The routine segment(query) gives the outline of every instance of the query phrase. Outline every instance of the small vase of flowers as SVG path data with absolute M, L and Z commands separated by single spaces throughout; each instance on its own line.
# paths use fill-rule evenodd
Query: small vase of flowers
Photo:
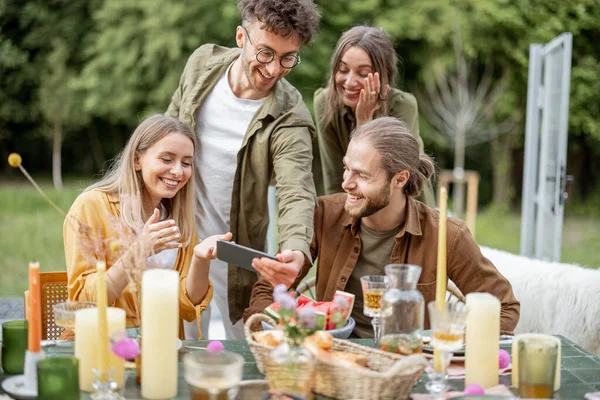
M 312 354 L 302 346 L 305 338 L 317 332 L 317 315 L 313 307 L 307 307 L 297 310 L 297 301 L 289 294 L 286 285 L 279 285 L 274 288 L 273 297 L 276 302 L 280 304 L 278 328 L 284 332 L 284 340 L 273 350 L 268 355 L 265 366 L 265 373 L 272 393 L 281 394 L 290 394 L 310 399 L 314 382 L 315 360 Z

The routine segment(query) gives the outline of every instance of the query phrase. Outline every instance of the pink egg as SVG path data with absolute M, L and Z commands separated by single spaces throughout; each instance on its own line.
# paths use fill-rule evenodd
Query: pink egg
M 511 355 L 505 350 L 504 349 L 500 349 L 498 354 L 499 360 L 499 368 L 502 369 L 506 368 L 510 365 L 511 361 Z
M 138 343 L 133 339 L 126 337 L 119 340 L 113 341 L 112 346 L 112 352 L 119 357 L 128 360 L 133 360 L 140 352 L 140 348 Z
M 481 386 L 477 384 L 470 384 L 464 389 L 464 394 L 473 395 L 481 395 L 485 394 L 484 388 Z
M 220 341 L 214 340 L 216 341 L 210 341 L 207 346 L 207 348 L 206 348 L 208 352 L 219 352 L 224 350 L 224 346 Z

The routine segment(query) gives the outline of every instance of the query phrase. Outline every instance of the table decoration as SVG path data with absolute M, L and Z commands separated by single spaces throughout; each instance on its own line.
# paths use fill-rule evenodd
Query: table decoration
M 142 338 L 141 349 L 141 377 L 142 395 L 149 399 L 167 399 L 177 395 L 178 355 L 176 344 L 179 327 L 179 276 L 176 270 L 151 269 L 144 272 L 142 279 L 142 317 L 141 334 Z
M 432 301 L 428 305 L 429 314 L 431 326 L 431 346 L 438 351 L 439 357 L 439 365 L 434 365 L 434 368 L 427 370 L 429 378 L 426 387 L 430 393 L 436 398 L 443 398 L 447 388 L 446 382 L 447 370 L 453 356 L 453 352 L 462 349 L 466 323 L 469 312 L 469 307 L 462 307 L 457 304 L 446 304 L 440 308 L 436 301 Z
M 221 351 L 198 350 L 184 355 L 183 363 L 184 365 L 184 378 L 190 387 L 192 400 L 208 399 L 210 400 L 235 399 L 239 391 L 239 387 L 243 374 L 244 359 L 241 355 L 221 350 Z
M 23 374 L 11 377 L 2 382 L 3 389 L 10 392 L 13 396 L 22 397 L 33 397 L 37 396 L 37 373 L 36 362 L 45 358 L 45 354 L 42 349 L 41 344 L 41 294 L 40 287 L 39 266 L 39 262 L 31 262 L 29 265 L 29 301 L 27 331 L 27 348 L 24 359 Z
M 466 297 L 466 305 L 469 309 L 466 326 L 466 336 L 465 385 L 476 383 L 486 388 L 498 385 L 499 359 L 498 361 L 500 322 L 500 300 L 488 293 L 469 293 Z
M 435 301 L 436 307 L 442 311 L 445 310 L 446 304 L 447 270 L 447 202 L 448 196 L 446 187 L 442 186 L 440 189 L 439 200 L 439 217 L 438 240 L 437 256 L 436 279 L 436 294 Z M 444 368 L 442 364 L 443 362 L 439 350 L 434 350 L 434 370 L 441 373 Z
M 558 348 L 557 353 L 557 360 L 553 390 L 556 391 L 560 390 L 561 384 L 561 357 L 562 347 L 560 339 L 550 335 L 535 333 L 527 333 L 516 335 L 513 340 L 511 350 L 512 356 L 512 368 L 513 372 L 512 377 L 512 386 L 519 389 L 519 348 L 518 344 L 521 339 L 532 338 L 536 338 L 553 341 L 557 344 Z
M 79 383 L 79 371 L 78 359 L 74 357 L 59 356 L 61 357 L 50 357 L 37 362 L 38 388 L 38 400 L 79 400 L 80 396 Z
M 14 375 L 23 374 L 25 359 L 25 354 L 27 350 L 28 340 L 28 321 L 24 320 L 16 320 L 2 323 L 2 352 L 1 357 L 4 374 L 9 375 Z
M 384 292 L 382 300 L 382 307 L 383 335 L 379 343 L 379 349 L 404 355 L 422 353 L 422 334 L 424 319 L 424 298 L 422 294 L 416 287 L 422 270 L 419 266 L 407 264 L 390 264 L 385 266 L 385 272 L 388 279 L 388 289 Z
M 316 358 L 314 392 L 330 397 L 343 399 L 358 398 L 366 400 L 387 399 L 407 399 L 413 386 L 427 364 L 426 359 L 421 355 L 402 356 L 362 345 L 346 340 L 332 338 L 330 350 L 322 353 Z M 257 342 L 250 328 L 261 321 L 265 321 L 271 324 L 275 323 L 271 318 L 263 314 L 254 314 L 246 322 L 244 328 L 247 343 L 256 360 L 256 365 L 259 371 L 265 373 L 266 356 L 274 349 L 274 345 L 270 345 Z M 363 358 L 366 362 L 366 367 L 331 356 L 331 351 L 350 354 Z
M 299 395 L 303 397 L 310 396 L 314 383 L 314 371 L 315 361 L 313 356 L 303 345 L 306 337 L 317 331 L 317 315 L 313 306 L 309 305 L 300 309 L 297 308 L 297 300 L 292 297 L 285 285 L 277 285 L 273 292 L 273 298 L 280 306 L 278 311 L 279 317 L 279 327 L 283 333 L 283 337 L 279 344 L 268 354 L 265 360 L 265 373 L 272 393 L 286 393 Z
M 383 316 L 382 311 L 382 299 L 384 292 L 389 288 L 389 278 L 384 275 L 368 275 L 360 277 L 360 281 L 363 294 L 363 314 L 368 317 L 372 318 L 371 321 L 373 327 L 374 337 L 377 346 L 379 346 L 379 341 L 381 337 Z
M 519 393 L 522 398 L 532 398 L 549 399 L 553 398 L 554 384 L 559 346 L 553 338 L 535 337 L 521 338 L 518 342 L 518 359 Z
M 75 329 L 75 315 L 76 311 L 86 308 L 93 308 L 97 306 L 95 302 L 79 301 L 67 301 L 59 303 L 53 305 L 53 309 L 55 321 L 56 325 L 57 325 L 66 329 Z
M 80 390 L 93 393 L 95 377 L 94 370 L 100 370 L 98 346 L 100 338 L 98 334 L 99 326 L 99 321 L 98 308 L 86 308 L 78 310 L 75 314 L 75 334 L 74 349 L 75 355 L 79 360 L 79 372 Z M 112 307 L 106 308 L 106 318 L 108 329 L 108 334 L 125 330 L 126 315 L 123 309 Z M 113 354 L 108 355 L 109 362 L 108 367 L 108 374 L 112 369 L 112 378 L 116 384 L 116 388 L 123 388 L 125 383 L 124 366 L 124 360 Z

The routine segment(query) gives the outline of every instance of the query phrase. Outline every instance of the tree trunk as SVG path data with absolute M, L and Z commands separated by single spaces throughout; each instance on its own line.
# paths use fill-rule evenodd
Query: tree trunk
M 52 166 L 52 176 L 54 188 L 58 191 L 60 191 L 63 189 L 63 185 L 61 169 L 61 160 L 62 138 L 62 121 L 60 116 L 60 112 L 57 112 L 54 120 L 53 139 Z
M 91 125 L 88 131 L 88 136 L 90 140 L 91 151 L 97 170 L 101 170 L 104 164 L 105 160 L 100 139 L 99 139 L 97 131 L 94 125 L 90 124 Z
M 455 153 L 453 174 L 454 178 L 460 180 L 464 179 L 465 151 L 465 132 L 458 131 L 455 140 Z M 464 214 L 465 192 L 465 184 L 460 182 L 455 182 L 453 186 L 453 201 L 454 211 L 457 218 L 463 218 Z
M 492 205 L 498 207 L 509 209 L 511 199 L 513 194 L 511 177 L 512 155 L 513 144 L 515 135 L 510 131 L 508 134 L 494 137 L 490 142 L 491 148 L 492 173 L 493 179 L 493 188 Z

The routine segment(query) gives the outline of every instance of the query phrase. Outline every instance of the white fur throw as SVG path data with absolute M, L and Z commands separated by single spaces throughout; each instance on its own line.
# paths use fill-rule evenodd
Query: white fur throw
M 541 261 L 482 246 L 481 251 L 511 283 L 515 295 L 521 304 L 520 319 L 514 333 L 524 333 L 528 332 L 563 335 L 595 355 L 600 356 L 600 271 L 586 268 L 571 264 L 564 264 Z

